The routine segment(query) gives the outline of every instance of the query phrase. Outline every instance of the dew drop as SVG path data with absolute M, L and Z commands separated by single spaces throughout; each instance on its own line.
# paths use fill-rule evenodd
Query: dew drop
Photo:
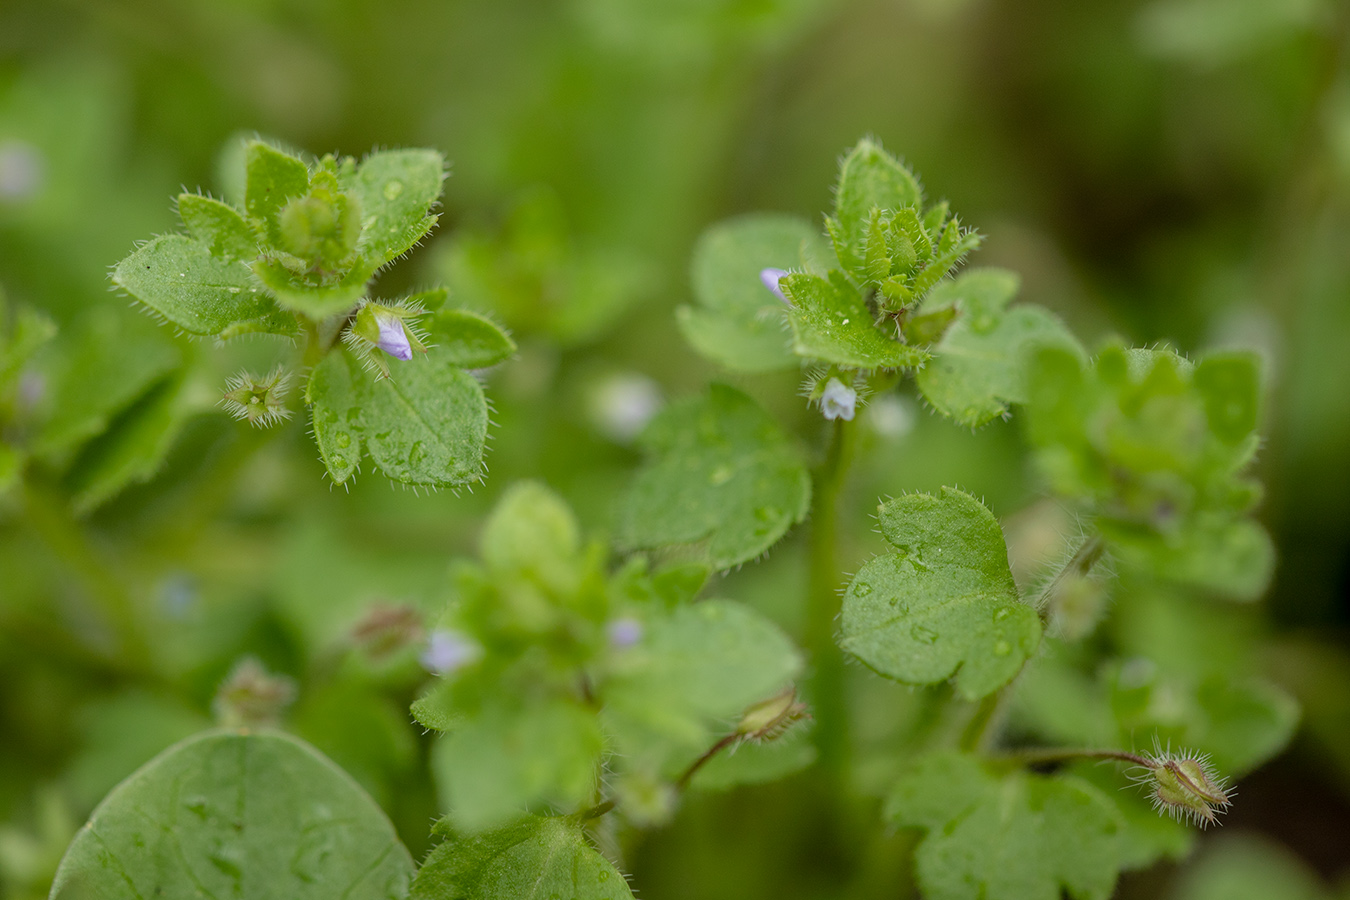
M 939 636 L 938 632 L 921 624 L 915 624 L 911 629 L 910 633 L 913 640 L 927 644 L 932 644 L 936 642 Z
M 401 181 L 396 179 L 388 181 L 384 186 L 382 193 L 387 200 L 393 201 L 403 192 L 404 186 Z
M 204 821 L 208 815 L 208 803 L 205 797 L 198 796 L 192 796 L 184 800 L 184 807 Z
M 416 441 L 411 446 L 408 457 L 408 465 L 415 468 L 419 466 L 425 461 L 427 454 L 422 441 Z
M 854 592 L 856 596 L 865 597 L 869 595 L 872 591 L 872 587 L 869 582 L 861 581 L 854 582 Z M 893 600 L 892 603 L 893 604 L 899 601 Z
M 993 651 L 996 656 L 1007 656 L 1011 651 L 1011 645 L 1006 641 L 999 640 L 994 646 Z
M 1011 614 L 1012 610 L 1006 606 L 997 610 L 993 614 L 993 622 L 999 622 L 1007 618 Z
M 336 437 L 336 443 L 339 447 L 344 448 L 349 447 L 351 440 L 347 432 L 339 432 Z
M 340 455 L 333 455 L 331 459 L 332 467 L 335 469 L 343 469 L 347 464 L 345 457 L 339 454 Z

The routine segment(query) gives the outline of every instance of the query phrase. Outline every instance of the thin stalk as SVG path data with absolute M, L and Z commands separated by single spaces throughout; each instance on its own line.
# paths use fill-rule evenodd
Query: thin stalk
M 696 773 L 720 752 L 733 744 L 743 736 L 738 733 L 733 732 L 718 741 L 690 765 L 678 779 L 675 786 L 679 791 L 684 791 Z
M 810 530 L 809 571 L 805 645 L 811 656 L 813 667 L 810 692 L 817 726 L 814 731 L 820 766 L 836 777 L 848 758 L 849 726 L 844 693 L 844 659 L 835 641 L 835 622 L 840 606 L 839 588 L 841 580 L 838 547 L 839 502 L 854 452 L 855 426 L 851 420 L 837 419 L 833 422 L 825 459 L 815 476 Z
M 1114 760 L 1146 767 L 1152 767 L 1151 761 L 1140 755 L 1124 751 L 1104 749 L 1064 748 L 1037 748 L 1012 751 L 1000 754 L 996 758 L 1024 766 L 1080 760 Z
M 1071 574 L 1086 576 L 1101 558 L 1105 550 L 1104 543 L 1099 533 L 1094 533 L 1080 545 L 1073 555 L 1044 587 L 1032 605 L 1039 611 L 1043 611 L 1054 592 L 1064 579 Z

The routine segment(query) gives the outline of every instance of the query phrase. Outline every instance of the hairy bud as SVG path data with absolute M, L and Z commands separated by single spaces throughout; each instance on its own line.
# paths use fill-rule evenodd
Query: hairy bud
M 257 659 L 248 657 L 237 663 L 219 689 L 213 702 L 213 709 L 219 723 L 226 727 L 254 727 L 278 724 L 285 711 L 294 700 L 296 691 L 294 681 L 288 677 L 269 673 Z
M 807 707 L 797 699 L 795 686 L 791 686 L 777 695 L 753 705 L 746 710 L 737 726 L 737 734 L 745 739 L 755 741 L 771 740 L 779 736 L 790 727 L 808 716 Z
M 1176 752 L 1162 751 L 1155 746 L 1155 752 L 1147 757 L 1143 773 L 1136 776 L 1137 782 L 1148 785 L 1155 811 L 1166 812 L 1179 820 L 1185 818 L 1202 827 L 1217 823 L 1217 814 L 1224 812 L 1231 805 L 1233 793 L 1226 783 L 1214 770 L 1207 755 L 1186 751 Z
M 268 427 L 279 423 L 289 418 L 291 414 L 284 401 L 289 390 L 291 379 L 289 373 L 279 366 L 265 376 L 256 376 L 247 372 L 242 372 L 228 379 L 220 405 L 234 418 L 247 421 L 256 427 Z
M 371 352 L 377 349 L 385 354 L 401 361 L 410 361 L 414 351 L 425 353 L 427 349 L 424 337 L 414 324 L 417 317 L 424 314 L 423 308 L 416 304 L 390 304 L 367 302 L 361 306 L 343 337 L 345 341 L 385 377 L 389 377 L 389 367 L 382 355 Z

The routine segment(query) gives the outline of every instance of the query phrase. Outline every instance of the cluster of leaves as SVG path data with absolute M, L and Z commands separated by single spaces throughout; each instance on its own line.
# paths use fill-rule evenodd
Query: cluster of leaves
M 1082 504 L 1120 559 L 1158 577 L 1240 600 L 1255 600 L 1265 592 L 1274 563 L 1274 550 L 1263 528 L 1248 515 L 1261 497 L 1261 485 L 1243 473 L 1261 444 L 1257 429 L 1261 385 L 1257 358 L 1249 352 L 1215 352 L 1193 363 L 1169 350 L 1128 349 L 1110 344 L 1089 362 L 1060 348 L 1041 349 L 1029 374 L 1026 432 L 1051 489 Z
M 306 338 L 303 364 L 313 366 L 303 397 L 313 407 L 313 430 L 332 481 L 342 484 L 357 470 L 364 450 L 392 480 L 416 486 L 456 486 L 480 479 L 489 412 L 480 385 L 466 370 L 493 365 L 515 352 L 511 338 L 487 318 L 464 310 L 442 309 L 447 293 L 438 289 L 391 301 L 375 301 L 367 295 L 373 277 L 424 239 L 438 220 L 434 210 L 445 178 L 445 159 L 433 150 L 378 150 L 361 161 L 329 156 L 310 162 L 256 139 L 243 148 L 244 189 L 236 204 L 193 193 L 180 194 L 176 205 L 187 233 L 162 235 L 144 244 L 114 268 L 113 282 L 162 319 L 187 333 L 226 339 L 254 333 Z M 264 378 L 242 376 L 226 391 L 226 406 L 255 424 L 268 424 L 285 417 L 284 396 L 274 388 L 282 373 Z M 393 375 L 384 355 L 404 361 Z M 408 362 L 414 348 L 423 357 Z
M 787 689 L 802 666 L 799 655 L 782 631 L 745 606 L 716 598 L 694 601 L 708 570 L 696 564 L 649 570 L 640 557 L 608 576 L 602 546 L 583 543 L 571 511 L 542 485 L 526 482 L 509 489 L 484 527 L 480 562 L 456 566 L 454 598 L 440 625 L 448 643 L 444 679 L 414 706 L 414 716 L 426 727 L 446 732 L 436 749 L 436 766 L 456 828 L 467 832 L 502 824 L 528 808 L 570 811 L 599 802 L 607 786 L 634 821 L 662 820 L 669 814 L 682 774 L 720 739 L 734 733 L 745 710 Z
M 1007 413 L 1010 404 L 1027 401 L 1026 368 L 1036 347 L 1050 344 L 1082 356 L 1082 349 L 1056 317 L 1029 303 L 1008 308 L 1020 285 L 1016 274 L 998 269 L 975 269 L 957 278 L 949 277 L 979 243 L 979 234 L 963 229 L 944 202 L 925 206 L 924 191 L 911 171 L 872 140 L 863 140 L 841 160 L 834 213 L 825 220 L 828 240 L 806 221 L 786 215 L 753 214 L 726 221 L 706 231 L 695 251 L 691 274 L 696 304 L 679 309 L 679 325 L 694 348 L 710 359 L 737 371 L 764 372 L 805 363 L 827 366 L 829 374 L 842 373 L 849 384 L 883 370 L 915 368 L 917 388 L 934 409 L 961 424 L 975 427 Z M 760 274 L 767 270 L 785 272 L 777 282 L 780 299 L 764 289 Z

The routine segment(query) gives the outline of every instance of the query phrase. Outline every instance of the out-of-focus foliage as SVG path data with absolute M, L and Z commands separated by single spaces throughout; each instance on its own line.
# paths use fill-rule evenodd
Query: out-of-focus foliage
M 432 682 L 419 660 L 440 627 L 467 633 L 540 689 L 535 704 L 574 673 L 602 664 L 619 699 L 626 679 L 669 687 L 680 715 L 624 731 L 632 762 L 613 787 L 661 828 L 596 829 L 601 849 L 651 897 L 902 897 L 946 853 L 989 889 L 1104 891 L 1086 856 L 1004 871 L 979 831 L 1001 790 L 1019 818 L 1040 801 L 1079 802 L 1080 834 L 1106 835 L 1096 796 L 1118 806 L 1119 897 L 1335 897 L 1350 833 L 1350 606 L 1350 391 L 1350 57 L 1346 6 L 1333 0 L 1038 0 L 773 0 L 767 2 L 124 0 L 112 3 L 19 1 L 0 10 L 0 735 L 0 897 L 45 898 L 64 850 L 103 794 L 158 752 L 209 725 L 217 688 L 246 656 L 294 680 L 297 698 L 280 723 L 337 763 L 380 803 L 414 859 L 426 859 L 428 821 L 455 812 L 455 751 L 406 715 Z M 828 784 L 814 774 L 815 734 L 799 724 L 777 742 L 743 745 L 700 770 L 677 805 L 667 789 L 694 752 L 797 671 L 793 648 L 809 627 L 804 491 L 760 521 L 756 504 L 717 508 L 666 472 L 694 458 L 690 482 L 723 477 L 717 463 L 680 450 L 673 423 L 733 398 L 774 426 L 752 435 L 765 465 L 784 484 L 820 461 L 821 413 L 798 397 L 801 355 L 839 371 L 915 364 L 930 355 L 911 385 L 861 375 L 854 474 L 843 488 L 838 588 L 895 547 L 872 530 L 876 499 L 959 485 L 1001 521 L 1018 594 L 1050 611 L 1037 662 L 998 713 L 1013 738 L 1147 750 L 1153 734 L 1204 747 L 1244 782 L 1219 838 L 1161 820 L 1102 766 L 1039 774 L 979 771 L 964 828 L 945 833 L 950 797 L 931 816 L 912 804 L 897 835 L 880 825 L 885 800 L 928 765 L 934 792 L 968 761 L 919 753 L 963 731 L 944 685 L 910 692 L 857 665 L 843 668 L 851 765 Z M 231 375 L 268 372 L 295 349 L 269 325 L 221 346 L 160 326 L 107 288 L 118 260 L 191 241 L 231 255 L 216 205 L 169 202 L 189 185 L 248 212 L 241 147 L 256 134 L 341 158 L 384 148 L 430 147 L 450 161 L 437 230 L 405 261 L 373 278 L 378 297 L 423 297 L 425 327 L 445 364 L 426 376 L 438 404 L 474 393 L 469 462 L 444 479 L 404 471 L 421 436 L 386 427 L 385 418 L 291 419 L 266 432 L 232 421 L 220 403 Z M 922 198 L 900 186 L 930 245 L 943 240 L 922 214 L 945 200 L 985 237 L 972 265 L 913 301 L 910 331 L 884 332 L 848 314 L 888 282 L 902 305 L 922 278 L 913 223 L 829 195 L 839 152 L 869 133 L 925 177 Z M 698 590 L 737 601 L 726 616 L 783 635 L 776 683 L 687 685 L 646 655 L 622 674 L 607 623 L 632 615 L 652 638 L 713 627 L 673 611 Z M 472 897 L 512 894 L 490 876 L 493 855 L 556 847 L 558 890 L 620 887 L 616 870 L 561 819 L 465 838 L 452 815 L 442 830 L 477 848 L 453 867 L 422 870 Z M 589 765 L 607 753 L 591 712 L 559 711 L 576 765 L 533 770 L 527 755 L 493 760 L 503 788 L 531 798 L 580 797 L 595 785 Z M 575 517 L 531 525 L 529 559 L 501 559 L 480 523 L 520 478 L 547 482 Z M 306 386 L 346 378 L 347 397 L 393 390 L 341 346 L 287 395 L 299 414 Z M 1065 416 L 1021 415 L 1043 365 L 1080 373 Z M 394 479 L 422 485 L 477 481 L 480 449 L 493 474 L 475 493 L 390 491 L 384 476 L 356 473 L 360 447 Z M 577 535 L 665 548 L 645 570 L 608 564 Z M 344 241 L 316 241 L 293 212 L 288 254 L 346 260 Z M 1106 537 L 1106 557 L 1056 580 L 1094 522 Z M 513 628 L 556 628 L 547 656 L 512 655 Z M 634 527 L 645 484 L 687 504 Z M 868 330 L 855 342 L 827 341 L 820 323 L 837 313 Z M 791 270 L 792 311 L 758 281 L 766 267 Z M 1021 349 L 1070 332 L 1083 343 L 1033 360 Z M 445 711 L 509 730 L 513 723 L 457 701 Z M 462 618 L 496 608 L 506 593 L 504 621 Z M 833 210 L 839 241 L 829 243 L 820 210 Z M 1046 485 L 1071 507 L 1032 502 Z M 348 412 L 336 387 L 318 409 Z M 1158 482 L 1181 459 L 1188 478 Z

